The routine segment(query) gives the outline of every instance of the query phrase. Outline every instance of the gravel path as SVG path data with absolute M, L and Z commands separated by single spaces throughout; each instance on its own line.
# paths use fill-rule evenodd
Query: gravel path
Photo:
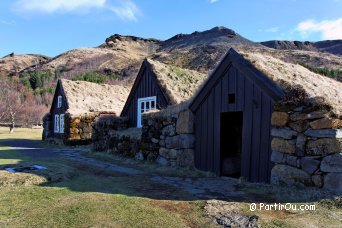
M 152 181 L 173 186 L 186 191 L 200 198 L 220 198 L 224 199 L 231 198 L 231 199 L 240 198 L 244 193 L 236 190 L 237 180 L 232 178 L 223 177 L 205 178 L 195 178 L 173 177 L 162 176 L 127 167 L 82 156 L 81 153 L 89 151 L 89 148 L 65 148 L 61 149 L 57 148 L 48 148 L 43 146 L 39 141 L 25 140 L 9 140 L 1 142 L 1 143 L 26 155 L 35 158 L 39 157 L 44 158 L 63 158 L 88 164 L 104 169 L 131 175 L 140 175 L 149 176 Z

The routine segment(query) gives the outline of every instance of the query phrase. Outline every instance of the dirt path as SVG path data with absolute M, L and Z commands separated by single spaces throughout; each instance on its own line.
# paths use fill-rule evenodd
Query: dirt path
M 223 198 L 225 199 L 230 198 L 232 199 L 241 197 L 244 193 L 236 190 L 237 180 L 232 178 L 193 178 L 171 177 L 163 176 L 127 167 L 82 156 L 81 153 L 89 151 L 89 148 L 49 148 L 45 147 L 38 141 L 21 139 L 19 140 L 10 140 L 2 141 L 1 144 L 9 147 L 22 153 L 27 156 L 35 158 L 64 158 L 75 161 L 88 164 L 103 169 L 122 173 L 130 175 L 140 175 L 149 176 L 152 181 L 172 186 L 186 191 L 200 198 Z

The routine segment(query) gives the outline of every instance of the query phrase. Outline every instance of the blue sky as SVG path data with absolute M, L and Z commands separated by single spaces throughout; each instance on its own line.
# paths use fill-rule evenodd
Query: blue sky
M 342 0 L 0 0 L 0 57 L 13 52 L 17 54 L 30 53 L 36 53 L 54 56 L 71 49 L 82 47 L 90 47 L 97 46 L 103 43 L 107 37 L 115 33 L 139 36 L 149 38 L 167 39 L 176 34 L 207 30 L 215 26 L 224 26 L 232 29 L 248 39 L 255 41 L 264 41 L 273 39 L 300 40 L 307 40 L 314 41 L 326 39 L 342 39 Z

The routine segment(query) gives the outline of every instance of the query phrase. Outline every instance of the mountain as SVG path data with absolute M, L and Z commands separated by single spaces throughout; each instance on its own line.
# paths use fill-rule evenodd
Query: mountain
M 40 65 L 47 63 L 50 59 L 49 57 L 41 55 L 34 54 L 30 54 L 18 55 L 12 53 L 8 55 L 7 55 L 2 58 L 0 58 L 0 74 L 9 75 L 14 75 L 19 72 L 29 67 L 32 67 Z
M 259 43 L 248 40 L 233 30 L 223 27 L 216 27 L 209 30 L 187 34 L 178 34 L 167 40 L 150 39 L 116 34 L 107 38 L 104 43 L 96 47 L 88 47 L 71 50 L 52 58 L 37 54 L 22 55 L 10 54 L 0 59 L 0 76 L 16 76 L 16 81 L 26 87 L 27 92 L 35 95 L 37 107 L 33 110 L 47 110 L 51 103 L 54 90 L 58 78 L 91 81 L 95 82 L 131 86 L 133 83 L 144 58 L 148 57 L 153 60 L 200 72 L 206 74 L 213 69 L 230 47 L 232 47 L 246 56 L 250 54 L 262 55 L 266 58 L 275 58 L 280 59 L 288 63 L 301 64 L 310 70 L 342 81 L 342 66 L 341 41 L 300 42 L 280 41 L 271 41 Z M 34 114 L 38 116 L 44 113 Z
M 243 47 L 263 47 L 263 46 L 247 39 L 230 29 L 223 27 L 215 27 L 209 30 L 201 32 L 195 32 L 191 34 L 179 34 L 161 43 L 160 47 L 154 57 L 155 58 L 160 61 L 171 64 L 175 64 L 181 67 L 188 68 L 202 72 L 207 72 L 208 70 L 213 68 L 218 61 L 230 47 L 232 47 L 237 49 Z
M 281 50 L 302 50 L 320 52 L 324 52 L 338 55 L 342 55 L 342 40 L 329 40 L 314 42 L 304 41 L 306 42 L 296 41 L 288 41 L 270 40 L 272 41 L 267 41 L 259 43 L 270 48 Z
M 39 55 L 11 55 L 0 59 L 0 70 L 3 74 L 12 75 L 18 74 L 24 85 L 31 86 L 36 92 L 43 96 L 46 92 L 51 93 L 58 78 L 77 79 L 100 77 L 107 83 L 132 85 L 136 75 L 144 58 L 148 57 L 161 62 L 205 73 L 213 69 L 225 52 L 231 47 L 239 51 L 267 54 L 287 62 L 304 65 L 312 70 L 326 69 L 338 70 L 342 69 L 342 56 L 339 55 L 340 41 L 323 41 L 314 43 L 306 42 L 272 41 L 257 43 L 245 38 L 233 30 L 223 27 L 216 27 L 209 30 L 187 34 L 179 34 L 167 40 L 147 39 L 134 36 L 128 36 L 116 34 L 107 38 L 104 43 L 96 47 L 74 49 L 61 54 L 53 58 L 46 57 Z M 86 76 L 79 78 L 83 74 L 92 74 Z M 327 53 L 329 51 L 338 54 Z

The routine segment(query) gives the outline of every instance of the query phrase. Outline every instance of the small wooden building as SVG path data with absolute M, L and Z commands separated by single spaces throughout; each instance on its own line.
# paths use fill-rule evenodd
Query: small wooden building
M 170 65 L 167 65 L 151 59 L 145 59 L 143 62 L 132 88 L 127 100 L 122 111 L 121 116 L 128 117 L 130 127 L 142 127 L 142 114 L 151 110 L 163 109 L 170 105 L 176 105 L 188 99 L 193 95 L 205 78 L 205 75 L 196 71 L 185 69 Z
M 236 177 L 244 176 L 248 181 L 259 182 L 268 182 L 270 177 L 271 165 L 270 157 L 271 153 L 271 148 L 270 123 L 273 105 L 283 94 L 282 90 L 266 76 L 259 71 L 232 49 L 226 55 L 193 101 L 190 107 L 196 117 L 195 124 L 195 136 L 196 140 L 195 151 L 195 166 L 202 170 L 215 172 L 217 175 L 234 174 L 234 168 Z
M 57 84 L 50 111 L 44 118 L 44 125 L 43 140 L 63 141 L 65 143 L 74 144 L 72 143 L 81 144 L 89 143 L 91 141 L 92 131 L 92 124 L 95 118 L 100 114 L 111 114 L 119 116 L 129 93 L 129 88 L 117 85 L 113 85 L 99 84 L 81 81 L 74 81 L 63 79 L 59 79 Z
M 251 182 L 266 182 L 322 186 L 322 180 L 322 173 L 319 169 L 320 162 L 325 159 L 326 154 L 334 154 L 341 150 L 341 144 L 338 139 L 341 125 L 342 97 L 341 83 L 329 78 L 316 74 L 301 66 L 296 64 L 287 63 L 268 54 L 254 53 L 248 51 L 237 53 L 234 49 L 230 49 L 208 79 L 189 106 L 195 117 L 195 151 L 194 158 L 195 166 L 201 170 L 214 172 L 219 175 L 242 177 Z M 316 166 L 312 168 L 308 165 L 309 161 Z M 331 134 L 320 134 L 323 132 L 330 132 Z M 330 124 L 320 124 L 325 121 Z M 313 158 L 312 154 L 319 155 Z

